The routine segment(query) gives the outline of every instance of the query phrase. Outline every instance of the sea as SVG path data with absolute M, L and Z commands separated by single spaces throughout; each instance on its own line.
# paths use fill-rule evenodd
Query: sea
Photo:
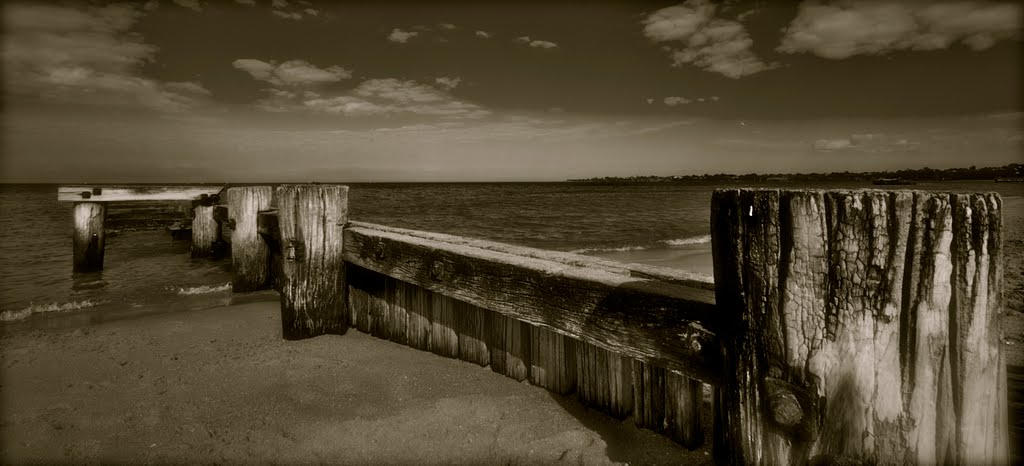
M 398 227 L 460 235 L 544 249 L 574 252 L 619 260 L 711 273 L 710 202 L 713 189 L 738 185 L 656 183 L 646 184 L 561 183 L 461 183 L 349 184 L 349 219 Z M 0 185 L 0 322 L 48 322 L 57 317 L 77 316 L 79 320 L 94 322 L 134 313 L 169 312 L 228 304 L 239 298 L 230 292 L 230 259 L 190 259 L 188 240 L 173 240 L 165 226 L 188 218 L 189 203 L 123 203 L 110 206 L 104 270 L 91 273 L 72 273 L 71 203 L 57 201 L 57 185 Z M 968 182 L 919 183 L 914 189 L 947 192 L 999 192 L 1004 202 L 1005 287 L 1008 309 L 1021 312 L 1024 291 L 1024 183 Z M 870 183 L 800 183 L 743 183 L 742 187 L 814 188 L 871 188 Z

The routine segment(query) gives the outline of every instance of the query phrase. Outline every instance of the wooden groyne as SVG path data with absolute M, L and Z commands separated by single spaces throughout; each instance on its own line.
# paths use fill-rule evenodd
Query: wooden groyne
M 495 372 L 576 398 L 583 404 L 663 434 L 692 449 L 711 443 L 718 464 L 870 464 L 909 463 L 1001 464 L 1009 462 L 1007 379 L 1001 344 L 1002 278 L 1001 200 L 994 194 L 944 194 L 910 191 L 718 190 L 711 199 L 715 280 L 690 273 L 460 237 L 350 221 L 347 216 L 347 186 L 313 184 L 179 192 L 197 199 L 194 223 L 211 232 L 193 236 L 194 254 L 219 234 L 230 239 L 235 293 L 273 287 L 280 291 L 282 334 L 286 340 L 345 333 L 349 328 L 422 350 L 488 367 Z M 102 198 L 113 189 L 74 188 L 61 188 L 60 200 L 76 201 L 75 264 L 102 265 Z M 701 412 L 713 411 L 711 426 L 702 419 Z

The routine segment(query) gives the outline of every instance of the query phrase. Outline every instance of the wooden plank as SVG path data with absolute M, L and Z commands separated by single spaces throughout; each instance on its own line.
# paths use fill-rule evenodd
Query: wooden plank
M 736 328 L 724 338 L 726 379 L 721 390 L 716 417 L 716 461 L 728 463 L 785 464 L 828 461 L 933 464 L 997 464 L 1007 462 L 1005 381 L 997 315 L 1000 307 L 999 199 L 997 195 L 927 193 L 923 192 L 728 190 L 713 195 L 712 222 L 718 301 Z
M 459 343 L 459 359 L 483 366 L 490 364 L 490 353 L 488 344 L 489 334 L 487 325 L 488 317 L 492 312 L 456 299 L 454 309 L 457 322 L 457 328 Z
M 257 232 L 267 240 L 276 241 L 280 241 L 279 211 L 276 209 L 257 211 L 256 218 Z
M 530 383 L 535 385 L 563 395 L 571 393 L 576 388 L 576 361 L 574 340 L 545 328 L 530 325 L 531 337 L 531 356 Z
M 632 361 L 634 404 L 634 420 L 637 426 L 658 432 L 665 432 L 665 384 L 666 370 L 640 361 Z
M 257 227 L 257 215 L 259 211 L 269 209 L 273 198 L 273 189 L 268 186 L 246 186 L 227 189 L 228 212 L 230 216 L 229 223 L 233 223 L 231 244 L 232 258 L 232 290 L 237 293 L 260 290 L 270 287 L 270 265 L 269 260 L 270 252 L 267 242 L 259 235 Z
M 392 232 L 353 226 L 345 229 L 345 261 L 425 288 L 601 347 L 619 354 L 677 370 L 704 381 L 714 382 L 720 378 L 716 336 L 712 333 L 718 322 L 711 292 L 705 289 L 630 277 L 606 271 L 572 266 L 545 260 L 419 238 Z
M 497 313 L 492 312 L 487 315 L 490 319 L 487 325 L 491 332 L 489 347 L 491 360 L 490 365 L 493 371 L 521 381 L 527 379 L 529 375 L 530 355 L 529 326 L 513 318 Z
M 458 320 L 456 314 L 456 303 L 454 299 L 437 293 L 430 293 L 432 301 L 431 310 L 430 350 L 434 353 L 445 357 L 458 358 L 459 354 Z
M 497 242 L 446 234 L 405 229 L 364 222 L 351 221 L 350 226 L 390 232 L 428 240 L 538 259 L 579 267 L 601 270 L 629 277 L 644 278 L 685 285 L 714 291 L 713 277 L 707 275 L 679 269 L 639 264 L 624 263 L 580 254 L 518 246 Z
M 282 334 L 286 340 L 302 339 L 324 334 L 344 334 L 348 327 L 347 315 L 345 311 L 346 291 L 342 254 L 343 240 L 342 229 L 347 220 L 348 187 L 336 185 L 281 185 L 276 190 L 277 203 L 280 210 L 280 229 L 284 260 L 282 264 L 281 287 L 281 310 Z
M 210 196 L 217 195 L 225 187 L 221 186 L 99 186 L 77 185 L 75 186 L 62 186 L 58 188 L 58 201 L 88 202 L 93 203 L 128 201 L 164 201 L 199 200 L 203 195 Z
M 384 338 L 403 345 L 407 344 L 407 327 L 408 319 L 406 307 L 405 294 L 407 283 L 388 276 L 385 281 L 385 286 L 384 290 L 387 306 L 384 312 L 382 321 Z
M 105 204 L 90 202 L 81 202 L 75 204 L 73 208 L 73 272 L 90 272 L 102 270 L 104 261 L 105 243 L 106 234 L 105 230 L 106 208 Z
M 691 450 L 698 448 L 703 445 L 703 432 L 701 428 L 700 408 L 702 396 L 702 385 L 699 381 L 667 371 L 665 381 L 665 420 L 666 432 L 669 437 Z
M 407 323 L 406 327 L 407 345 L 413 348 L 426 351 L 430 351 L 430 338 L 431 324 L 430 320 L 432 299 L 431 292 L 415 285 L 401 283 L 405 290 L 403 297 L 407 314 Z

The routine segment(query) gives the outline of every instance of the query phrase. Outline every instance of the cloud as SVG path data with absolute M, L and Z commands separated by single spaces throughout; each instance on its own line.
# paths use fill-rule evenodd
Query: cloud
M 443 29 L 449 30 L 453 30 L 457 28 L 458 27 L 454 24 L 450 23 L 442 23 L 438 25 L 438 26 Z
M 251 5 L 255 5 L 255 1 L 253 0 L 233 0 L 238 4 Z
M 303 112 L 349 116 L 353 117 L 398 114 L 416 115 L 449 119 L 479 119 L 491 113 L 476 104 L 457 100 L 443 90 L 424 84 L 390 78 L 366 80 L 347 92 L 329 96 L 324 96 L 314 93 L 305 93 L 301 96 L 289 91 L 276 89 L 267 90 L 271 96 L 256 103 L 257 107 L 267 111 L 278 112 Z
M 485 31 L 481 30 L 477 30 L 474 34 L 478 37 L 485 38 L 490 38 L 491 34 Z
M 301 20 L 303 17 L 301 13 L 295 12 L 290 12 L 279 10 L 272 10 L 272 14 L 279 17 L 287 19 L 297 20 Z
M 982 50 L 992 47 L 996 42 L 1020 37 L 1021 9 L 1020 4 L 965 1 L 934 3 L 873 2 L 853 1 L 829 5 L 806 1 L 801 4 L 797 15 L 785 30 L 785 34 L 777 50 L 786 53 L 810 53 L 827 59 L 842 59 L 856 55 L 879 55 L 898 50 L 930 50 L 945 49 L 959 42 L 974 50 Z
M 661 9 L 644 18 L 644 35 L 656 43 L 680 43 L 674 48 L 669 46 L 674 66 L 691 64 L 707 71 L 721 74 L 734 79 L 764 71 L 773 67 L 763 62 L 755 56 L 751 50 L 753 42 L 742 24 L 736 21 L 718 18 L 714 15 L 716 7 L 706 0 L 690 0 L 683 4 Z
M 202 12 L 202 6 L 199 0 L 173 0 L 173 3 L 185 8 L 191 9 L 198 12 Z
M 420 34 L 414 31 L 404 31 L 398 28 L 394 28 L 388 37 L 388 40 L 393 42 L 400 43 L 406 43 L 410 39 Z
M 541 40 L 536 40 L 532 39 L 528 36 L 522 36 L 515 39 L 513 39 L 517 42 L 529 45 L 531 47 L 548 49 L 558 47 L 558 44 L 549 41 Z
M 674 106 L 686 104 L 693 102 L 693 101 L 684 97 L 671 96 L 663 98 L 663 103 L 668 106 Z
M 310 8 L 306 8 L 308 9 L 302 10 L 308 15 L 313 16 L 317 16 L 319 15 L 319 11 L 315 9 Z
M 38 4 L 12 4 L 4 8 L 3 74 L 5 90 L 10 94 L 61 102 L 70 102 L 97 105 L 141 106 L 167 112 L 182 112 L 202 104 L 209 92 L 195 92 L 203 87 L 199 84 L 166 83 L 143 76 L 140 68 L 145 64 L 153 61 L 158 48 L 146 43 L 130 30 L 145 13 L 144 6 L 127 4 L 77 7 Z
M 435 79 L 435 83 L 443 89 L 447 90 L 451 90 L 458 86 L 461 82 L 461 78 L 455 77 L 454 78 L 448 77 L 439 77 Z
M 820 151 L 833 151 L 852 148 L 854 143 L 849 139 L 841 138 L 839 139 L 822 139 L 816 140 L 813 144 L 814 149 Z
M 274 8 L 286 8 L 290 5 L 288 1 L 286 0 L 272 0 L 271 5 Z
M 247 72 L 255 79 L 281 86 L 297 86 L 335 82 L 351 77 L 351 72 L 339 66 L 332 66 L 325 68 L 320 68 L 302 60 L 291 60 L 278 64 L 273 61 L 267 62 L 256 59 L 237 59 L 232 64 L 235 68 Z

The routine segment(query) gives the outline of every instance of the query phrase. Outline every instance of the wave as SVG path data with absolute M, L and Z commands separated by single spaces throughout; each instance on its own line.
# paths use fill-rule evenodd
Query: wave
M 707 235 L 690 237 L 686 238 L 673 239 L 664 241 L 666 244 L 675 246 L 684 245 L 705 244 L 710 243 L 712 239 L 710 234 Z
M 696 236 L 659 241 L 653 244 L 643 245 L 631 245 L 616 247 L 590 247 L 575 249 L 568 252 L 579 254 L 610 252 L 619 252 L 638 251 L 656 249 L 675 246 L 685 246 L 711 243 L 711 235 Z
M 7 310 L 0 312 L 0 321 L 8 322 L 22 320 L 34 314 L 39 314 L 55 312 L 66 312 L 84 309 L 96 306 L 99 303 L 86 300 L 82 301 L 75 301 L 63 303 L 51 303 L 39 305 L 33 304 L 23 309 L 17 310 Z
M 192 295 L 214 293 L 228 291 L 232 290 L 230 282 L 222 285 L 204 285 L 186 288 L 177 288 L 177 294 L 182 295 Z

